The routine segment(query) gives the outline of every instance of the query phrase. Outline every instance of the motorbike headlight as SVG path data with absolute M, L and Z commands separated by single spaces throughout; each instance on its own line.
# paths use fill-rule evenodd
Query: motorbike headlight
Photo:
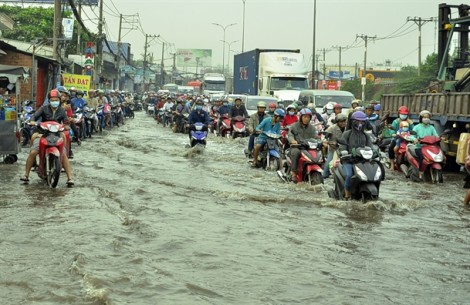
M 368 179 L 364 172 L 357 166 L 355 166 L 356 175 L 363 181 L 368 181 Z
M 382 171 L 380 167 L 378 167 L 376 173 L 374 177 L 374 181 L 379 181 L 381 179 L 382 175 Z
M 432 159 L 431 161 L 438 162 L 438 163 L 443 162 L 444 158 L 444 156 L 442 152 L 443 151 L 441 151 L 440 150 L 438 154 L 434 154 L 431 152 L 428 153 L 431 155 Z

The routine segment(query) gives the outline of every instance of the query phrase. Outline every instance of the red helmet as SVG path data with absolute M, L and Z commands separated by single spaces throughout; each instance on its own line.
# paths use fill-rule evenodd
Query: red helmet
M 337 108 L 342 109 L 342 105 L 338 103 L 337 102 L 334 106 L 334 110 L 335 109 Z
M 400 115 L 408 115 L 409 113 L 409 111 L 407 107 L 405 106 L 401 106 L 400 108 L 399 106 L 398 113 Z
M 273 102 L 272 101 L 269 105 L 269 108 L 277 108 L 277 105 Z
M 54 90 L 51 90 L 49 94 L 49 98 L 59 98 L 61 97 L 61 93 L 56 89 L 52 89 Z

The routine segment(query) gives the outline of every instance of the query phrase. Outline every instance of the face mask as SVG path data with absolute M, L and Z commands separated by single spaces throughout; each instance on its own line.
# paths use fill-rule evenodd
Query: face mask
M 423 124 L 428 125 L 430 122 L 430 118 L 423 118 L 422 121 Z
M 400 119 L 402 120 L 406 120 L 408 116 L 403 114 L 400 114 Z
M 293 116 L 295 113 L 294 111 L 289 111 L 289 113 L 288 111 L 289 115 Z
M 407 127 L 405 127 L 403 128 L 402 129 L 403 132 L 408 132 L 409 130 L 409 128 Z
M 202 110 L 203 106 L 199 105 L 197 105 L 196 108 L 197 112 L 198 111 Z
M 274 112 L 276 109 L 277 108 L 269 108 L 270 112 Z
M 332 114 L 333 112 L 333 110 L 327 109 L 327 114 Z
M 229 104 L 224 102 L 224 103 L 222 104 L 227 106 Z
M 60 102 L 58 101 L 50 101 L 50 103 L 51 107 L 55 108 L 59 107 Z
M 362 131 L 363 127 L 364 127 L 364 123 L 360 122 L 355 122 L 354 124 L 354 128 L 358 131 Z

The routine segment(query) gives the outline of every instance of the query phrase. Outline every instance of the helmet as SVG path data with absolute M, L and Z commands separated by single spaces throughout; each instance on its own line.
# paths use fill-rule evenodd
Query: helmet
M 365 106 L 366 111 L 367 109 L 374 110 L 374 108 L 372 104 L 368 104 L 370 105 Z
M 54 89 L 50 91 L 49 95 L 49 99 L 52 98 L 60 98 L 61 96 L 60 92 L 56 89 Z
M 287 106 L 286 110 L 293 109 L 295 110 L 297 108 L 292 104 L 291 104 Z
M 351 105 L 356 104 L 357 106 L 361 104 L 361 100 L 355 99 L 351 102 Z
M 281 109 L 277 109 L 274 111 L 274 115 L 277 116 L 281 117 L 282 119 L 285 115 L 285 112 Z
M 334 108 L 334 104 L 330 102 L 331 103 L 327 103 L 325 106 L 326 109 L 329 110 L 333 110 Z
M 422 117 L 425 115 L 429 115 L 430 117 L 431 113 L 427 110 L 424 110 L 420 112 L 419 116 Z
M 96 93 L 100 94 L 104 94 L 104 91 L 101 89 L 100 89 L 96 91 L 98 92 Z
M 64 94 L 70 95 L 70 92 L 65 88 L 67 87 L 62 86 L 58 86 L 56 89 L 61 93 L 66 93 Z
M 315 108 L 315 104 L 313 103 L 309 103 L 308 105 L 307 103 L 307 108 L 311 109 L 311 110 Z
M 83 97 L 84 93 L 84 92 L 80 90 L 77 90 L 76 93 L 76 95 L 82 95 Z
M 304 108 L 299 111 L 299 116 L 302 117 L 304 115 L 309 115 L 311 118 L 312 114 L 311 110 L 307 108 Z
M 203 100 L 202 99 L 198 99 L 196 102 L 197 105 L 203 105 Z
M 334 104 L 334 107 L 332 108 L 336 109 L 337 108 L 342 109 L 342 105 L 338 103 Z
M 266 103 L 262 101 L 261 101 L 257 103 L 257 108 L 266 108 Z
M 399 127 L 402 128 L 405 126 L 407 126 L 408 128 L 409 124 L 408 121 L 401 121 Z
M 407 107 L 405 106 L 401 106 L 400 108 L 399 106 L 398 112 L 399 114 L 408 115 L 409 113 L 409 111 Z
M 358 110 L 360 112 L 364 112 L 365 110 L 365 108 L 361 106 L 359 106 L 354 109 L 356 113 Z
M 336 122 L 346 121 L 347 120 L 347 116 L 344 114 L 341 113 L 337 115 L 335 119 Z
M 352 120 L 365 121 L 367 120 L 367 117 L 365 113 L 361 111 L 355 111 L 351 116 L 351 118 Z
M 74 92 L 78 90 L 74 87 L 71 87 L 69 91 L 73 92 L 72 91 Z
M 374 106 L 374 110 L 376 111 L 380 111 L 381 110 L 381 106 L 382 105 L 378 104 Z
M 269 108 L 277 108 L 277 105 L 273 102 L 272 101 L 269 105 Z

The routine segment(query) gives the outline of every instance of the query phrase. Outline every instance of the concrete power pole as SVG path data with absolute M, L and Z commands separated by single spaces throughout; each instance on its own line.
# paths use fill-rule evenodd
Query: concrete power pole
M 165 44 L 166 43 L 162 42 L 162 48 L 161 65 L 161 88 L 163 88 L 164 83 L 165 85 L 164 68 L 164 54 Z
M 103 26 L 104 22 L 103 17 L 103 4 L 104 0 L 100 1 L 99 11 L 98 32 L 98 38 L 96 47 L 98 55 L 98 60 L 96 60 L 96 69 L 97 73 L 96 74 L 98 77 L 98 88 L 102 88 L 102 84 L 100 82 L 99 84 L 99 79 L 102 75 L 103 57 Z
M 434 18 L 423 19 L 420 17 L 415 17 L 413 18 L 409 17 L 408 16 L 407 21 L 411 21 L 415 22 L 416 25 L 418 25 L 419 36 L 418 37 L 418 76 L 421 76 L 421 66 L 422 62 L 421 57 L 421 29 L 423 24 L 434 21 Z
M 376 35 L 372 37 L 365 35 L 361 34 L 363 35 L 356 35 L 356 39 L 359 38 L 363 39 L 365 43 L 364 62 L 364 70 L 362 77 L 364 78 L 361 80 L 362 88 L 362 98 L 363 104 L 365 101 L 365 93 L 366 75 L 366 71 L 367 53 L 367 48 L 368 40 L 377 38 L 376 37 Z
M 121 40 L 122 24 L 123 16 L 124 15 L 120 14 L 120 18 L 118 34 L 117 50 L 116 67 L 116 74 L 117 86 L 118 90 L 121 90 L 121 80 L 120 82 L 121 75 L 120 71 L 121 51 Z
M 331 48 L 338 49 L 339 53 L 339 68 L 338 66 L 339 74 L 338 79 L 340 82 L 341 85 L 341 59 L 342 51 L 343 47 L 339 46 L 334 46 Z

